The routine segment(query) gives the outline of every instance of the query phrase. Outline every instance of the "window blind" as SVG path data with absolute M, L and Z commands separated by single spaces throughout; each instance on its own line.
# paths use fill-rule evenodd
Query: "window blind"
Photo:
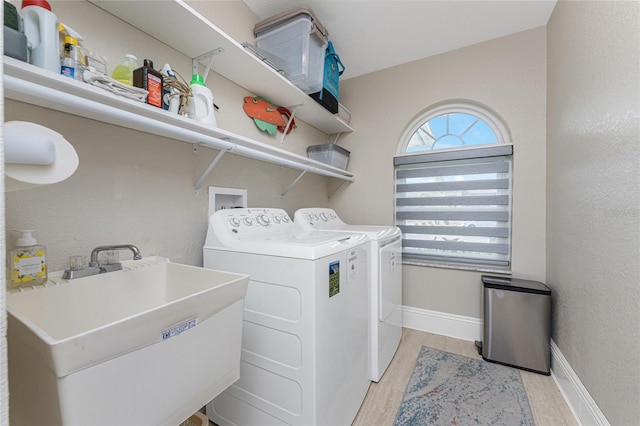
M 395 191 L 396 213 L 396 224 L 403 230 L 403 259 L 424 262 L 491 265 L 502 267 L 510 266 L 512 167 L 512 145 L 502 145 L 493 147 L 401 156 L 395 157 L 396 186 Z

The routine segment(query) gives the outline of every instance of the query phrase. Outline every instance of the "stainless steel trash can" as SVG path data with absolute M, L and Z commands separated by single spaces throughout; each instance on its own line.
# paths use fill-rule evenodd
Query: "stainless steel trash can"
M 484 305 L 483 341 L 478 345 L 484 360 L 502 364 L 550 376 L 550 338 L 551 316 L 551 289 L 539 282 L 520 279 L 488 276 L 482 276 Z

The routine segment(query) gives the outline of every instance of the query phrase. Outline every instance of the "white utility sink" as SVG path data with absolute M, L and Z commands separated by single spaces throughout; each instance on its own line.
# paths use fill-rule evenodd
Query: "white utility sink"
M 70 280 L 61 279 L 62 272 L 50 273 L 47 285 L 7 293 L 10 402 L 10 421 L 17 425 L 177 425 L 239 378 L 243 304 L 248 282 L 248 276 L 173 263 L 163 257 L 149 257 L 141 260 L 123 262 L 123 270 Z

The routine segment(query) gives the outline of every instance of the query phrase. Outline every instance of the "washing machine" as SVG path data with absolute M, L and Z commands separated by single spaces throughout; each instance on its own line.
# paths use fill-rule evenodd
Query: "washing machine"
M 352 423 L 368 390 L 368 318 L 367 314 L 369 241 L 365 234 L 332 233 L 304 231 L 292 221 L 284 210 L 269 208 L 241 208 L 217 211 L 209 216 L 209 225 L 203 253 L 205 267 L 248 274 L 249 281 L 244 308 L 240 379 L 206 406 L 209 419 L 219 425 L 347 425 Z
M 370 237 L 371 255 L 369 278 L 369 355 L 368 360 L 370 380 L 378 382 L 388 367 L 399 345 L 402 333 L 402 234 L 400 229 L 394 226 L 382 226 L 350 225 L 343 222 L 333 209 L 323 208 L 304 208 L 296 211 L 294 215 L 294 223 L 307 230 L 350 233 L 362 233 Z

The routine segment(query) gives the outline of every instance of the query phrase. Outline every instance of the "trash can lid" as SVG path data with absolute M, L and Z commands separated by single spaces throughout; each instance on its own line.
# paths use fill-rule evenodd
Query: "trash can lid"
M 491 288 L 511 291 L 515 291 L 538 294 L 547 295 L 551 295 L 551 289 L 541 282 L 516 278 L 491 276 L 482 275 L 482 281 L 485 288 Z

